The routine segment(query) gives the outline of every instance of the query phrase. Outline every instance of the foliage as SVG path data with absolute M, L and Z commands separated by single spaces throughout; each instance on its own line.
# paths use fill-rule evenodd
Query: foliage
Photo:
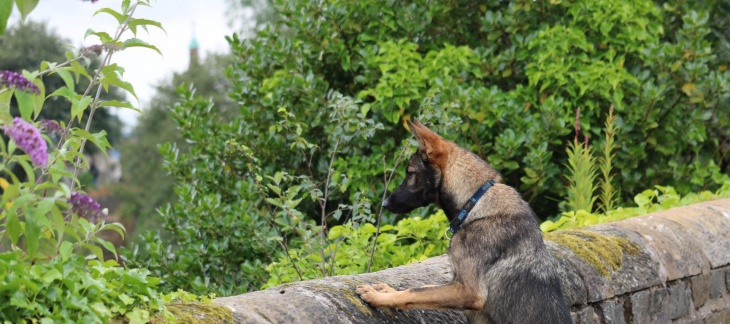
M 727 173 L 728 163 L 722 143 L 728 139 L 730 74 L 720 57 L 727 57 L 726 30 L 716 28 L 725 22 L 716 13 L 720 2 L 674 2 L 663 5 L 648 1 L 615 0 L 534 2 L 524 1 L 451 2 L 441 1 L 395 3 L 383 0 L 310 2 L 276 0 L 272 5 L 276 19 L 248 39 L 234 35 L 228 38 L 237 61 L 226 73 L 233 82 L 231 97 L 238 107 L 237 113 L 223 118 L 210 103 L 183 89 L 183 98 L 173 115 L 190 147 L 187 153 L 170 144 L 161 148 L 175 181 L 178 201 L 162 209 L 165 234 L 150 233 L 128 257 L 136 264 L 150 267 L 154 274 L 168 274 L 167 287 L 226 294 L 256 289 L 272 275 L 262 270 L 264 264 L 280 264 L 269 268 L 274 274 L 288 262 L 287 278 L 332 275 L 337 257 L 328 239 L 333 226 L 345 224 L 358 229 L 375 220 L 376 235 L 381 224 L 396 224 L 396 216 L 383 213 L 378 204 L 399 179 L 393 176 L 409 138 L 403 122 L 415 115 L 436 126 L 438 132 L 482 156 L 503 173 L 506 183 L 522 190 L 539 215 L 556 215 L 559 202 L 568 195 L 562 175 L 567 173 L 568 155 L 562 147 L 571 137 L 570 127 L 576 107 L 582 107 L 581 127 L 597 151 L 615 153 L 602 171 L 618 170 L 611 185 L 622 190 L 621 202 L 653 182 L 673 186 L 679 193 L 718 188 L 709 169 Z M 600 136 L 610 103 L 615 105 L 615 147 Z M 382 247 L 376 244 L 366 252 L 380 256 Z
M 683 196 L 679 195 L 673 187 L 667 186 L 655 186 L 655 189 L 648 189 L 639 194 L 634 197 L 634 203 L 638 206 L 634 207 L 620 207 L 601 213 L 591 213 L 584 210 L 571 211 L 549 218 L 540 225 L 541 229 L 545 232 L 549 232 L 562 229 L 570 229 L 614 221 L 647 214 L 675 207 L 684 206 L 704 201 L 730 197 L 730 177 L 726 175 L 720 175 L 716 174 L 722 185 L 716 192 L 707 191 L 703 191 L 696 193 L 691 193 Z
M 20 71 L 25 70 L 33 71 L 42 61 L 57 62 L 64 62 L 67 58 L 65 54 L 69 41 L 62 38 L 44 24 L 28 21 L 10 27 L 0 39 L 0 70 Z M 91 125 L 90 132 L 95 133 L 104 130 L 107 134 L 107 138 L 112 145 L 119 142 L 121 135 L 121 120 L 108 108 L 96 110 Z M 44 102 L 44 108 L 40 113 L 39 118 L 53 120 L 70 120 L 71 113 L 67 106 L 67 102 L 56 97 L 52 97 Z M 46 95 L 50 94 L 66 85 L 64 80 L 58 73 L 48 75 L 42 79 Z M 125 97 L 117 88 L 113 87 L 107 92 L 102 92 L 100 97 L 105 101 L 115 100 L 120 101 Z M 88 78 L 77 78 L 74 91 L 80 96 L 89 86 Z M 97 69 L 101 63 L 99 57 L 90 55 L 87 70 Z M 10 105 L 11 114 L 19 115 L 17 100 L 11 100 Z M 85 110 L 80 124 L 85 124 L 89 118 L 90 110 Z
M 98 37 L 101 43 L 75 52 L 68 52 L 63 62 L 42 61 L 38 70 L 4 73 L 2 77 L 12 76 L 13 81 L 3 80 L 0 92 L 0 123 L 9 142 L 0 141 L 0 186 L 3 190 L 0 206 L 0 314 L 7 322 L 51 322 L 58 321 L 107 322 L 115 318 L 137 323 L 149 322 L 152 313 L 166 310 L 156 289 L 159 279 L 149 276 L 147 270 L 121 268 L 114 260 L 105 261 L 105 253 L 117 257 L 115 246 L 98 235 L 101 231 L 112 230 L 124 236 L 124 227 L 117 223 L 107 223 L 101 206 L 81 190 L 77 172 L 89 164 L 83 148 L 89 141 L 104 153 L 110 146 L 104 130 L 92 133 L 90 129 L 95 112 L 103 107 L 118 107 L 136 109 L 130 102 L 104 99 L 100 95 L 114 86 L 134 95 L 133 86 L 120 78 L 125 69 L 110 61 L 116 51 L 133 47 L 156 48 L 136 38 L 137 26 L 160 26 L 158 22 L 131 17 L 139 5 L 149 5 L 149 1 L 139 0 L 133 3 L 123 0 L 121 12 L 106 8 L 99 9 L 96 14 L 108 14 L 120 23 L 115 35 L 90 30 L 86 33 Z M 58 101 L 59 108 L 68 111 L 68 120 L 39 120 L 48 107 L 47 102 Z M 49 75 L 58 75 L 64 84 L 49 93 L 43 82 Z M 90 66 L 93 54 L 105 54 L 98 67 Z M 10 103 L 13 98 L 18 102 L 18 116 L 11 115 Z M 86 80 L 85 91 L 76 92 L 80 79 Z M 24 171 L 25 177 L 20 177 L 12 171 L 19 168 Z M 87 112 L 89 116 L 84 125 L 77 125 Z M 17 1 L 19 7 L 28 1 Z M 67 166 L 73 167 L 74 172 L 67 171 Z M 131 30 L 132 38 L 126 38 Z
M 0 317 L 7 321 L 17 322 L 22 319 L 34 319 L 41 323 L 66 322 L 79 322 L 92 323 L 107 322 L 113 318 L 124 318 L 131 323 L 146 323 L 159 311 L 165 312 L 165 308 L 156 288 L 159 278 L 148 277 L 149 272 L 143 269 L 124 269 L 111 259 L 103 263 L 96 260 L 87 260 L 77 255 L 69 254 L 43 262 L 32 264 L 25 260 L 20 251 L 0 254 L 0 275 L 3 287 L 0 291 L 0 299 L 7 302 L 0 303 Z
M 128 265 L 146 267 L 155 274 L 163 278 L 162 287 L 167 290 L 183 289 L 197 294 L 212 292 L 223 296 L 255 289 L 265 280 L 266 274 L 261 260 L 271 251 L 275 250 L 273 241 L 269 237 L 275 237 L 273 229 L 267 226 L 262 212 L 255 209 L 254 205 L 262 200 L 248 190 L 252 185 L 248 179 L 242 179 L 238 172 L 245 172 L 248 162 L 245 152 L 220 140 L 231 137 L 232 130 L 220 126 L 207 118 L 216 115 L 214 108 L 207 99 L 195 98 L 193 92 L 181 87 L 182 102 L 175 106 L 173 116 L 186 139 L 195 144 L 186 152 L 182 152 L 173 143 L 164 143 L 159 150 L 167 162 L 165 166 L 178 182 L 175 188 L 176 203 L 161 207 L 160 214 L 164 236 L 158 230 L 143 234 L 139 244 L 128 250 L 122 250 Z M 227 162 L 219 164 L 208 163 L 212 156 Z M 235 192 L 218 190 L 221 188 L 235 189 Z
M 376 239 L 378 257 L 374 259 L 370 270 L 376 271 L 427 259 L 431 257 L 441 255 L 447 252 L 449 242 L 445 236 L 448 222 L 443 212 L 439 212 L 427 218 L 416 217 L 403 219 L 395 225 L 385 225 L 380 228 L 380 234 L 376 236 L 377 228 L 370 223 L 358 224 L 350 222 L 332 227 L 329 232 L 327 244 L 325 251 L 332 256 L 328 259 L 329 275 L 350 275 L 368 272 L 369 256 L 369 250 Z M 323 277 L 317 266 L 322 260 L 318 252 L 313 253 L 304 249 L 289 250 L 289 257 L 281 256 L 274 262 L 268 265 L 266 269 L 270 276 L 263 288 L 267 288 L 294 281 L 318 278 Z M 289 258 L 297 261 L 297 268 L 302 269 L 301 274 L 297 274 L 291 264 Z
M 131 134 L 119 146 L 124 160 L 122 166 L 123 180 L 113 188 L 113 194 L 123 201 L 122 216 L 135 222 L 135 226 L 129 237 L 135 237 L 135 233 L 140 233 L 161 227 L 157 209 L 174 201 L 173 178 L 163 169 L 163 157 L 158 151 L 158 146 L 166 142 L 175 143 L 180 150 L 186 152 L 186 145 L 176 124 L 169 114 L 176 100 L 178 99 L 174 84 L 187 83 L 195 83 L 198 95 L 211 98 L 216 107 L 226 117 L 236 110 L 225 94 L 228 90 L 227 80 L 220 76 L 225 73 L 225 67 L 230 61 L 229 56 L 208 54 L 202 63 L 192 64 L 186 72 L 174 74 L 170 79 L 159 84 L 156 89 L 156 94 Z
M 569 183 L 567 190 L 567 197 L 566 204 L 568 209 L 573 211 L 584 210 L 591 212 L 596 199 L 594 195 L 595 188 L 596 168 L 596 164 L 592 149 L 589 145 L 587 135 L 582 143 L 579 142 L 580 122 L 580 109 L 578 109 L 576 115 L 576 135 L 574 141 L 570 143 L 567 149 L 568 157 L 568 174 L 566 177 Z
M 237 82 L 233 94 L 241 106 L 241 141 L 261 153 L 256 155 L 272 170 L 285 170 L 294 175 L 308 172 L 301 159 L 281 159 L 278 150 L 287 140 L 280 136 L 258 136 L 280 120 L 276 110 L 281 106 L 300 117 L 307 126 L 301 135 L 319 147 L 331 146 L 311 111 L 326 109 L 326 93 L 331 90 L 362 100 L 361 109 L 385 128 L 377 133 L 378 145 L 363 144 L 360 149 L 341 159 L 356 174 L 348 192 L 333 198 L 340 202 L 351 200 L 354 192 L 369 186 L 371 179 L 383 178 L 382 159 L 394 151 L 407 133 L 401 126 L 403 120 L 427 107 L 459 118 L 462 123 L 445 134 L 485 158 L 504 174 L 506 183 L 522 189 L 540 215 L 555 214 L 557 198 L 567 195 L 561 177 L 567 157 L 562 151 L 576 107 L 583 107 L 582 127 L 600 151 L 606 143 L 598 134 L 607 116 L 605 108 L 612 102 L 621 118 L 616 124 L 617 141 L 622 143 L 612 164 L 622 173 L 614 179 L 627 198 L 648 183 L 669 183 L 682 192 L 700 189 L 710 181 L 698 185 L 685 181 L 722 153 L 720 144 L 727 139 L 728 93 L 728 72 L 715 54 L 729 51 L 709 33 L 715 22 L 698 2 L 684 2 L 671 10 L 648 1 L 570 1 L 547 3 L 512 2 L 414 2 L 401 6 L 390 6 L 388 1 L 371 0 L 356 2 L 330 2 L 278 1 L 273 8 L 283 17 L 278 24 L 262 30 L 253 39 L 230 38 L 234 51 L 242 60 L 230 71 Z M 314 159 L 315 175 L 326 174 L 326 154 Z M 370 199 L 377 199 L 385 188 L 372 189 Z M 428 121 L 443 125 L 444 118 L 435 117 Z M 715 161 L 726 171 L 726 162 Z
M 333 147 L 327 152 L 330 157 L 327 176 L 318 180 L 313 174 L 294 176 L 282 171 L 268 176 L 250 147 L 232 140 L 219 141 L 223 138 L 234 138 L 239 129 L 236 123 L 215 123 L 218 114 L 208 100 L 196 98 L 190 89 L 180 88 L 183 99 L 175 108 L 173 115 L 187 140 L 194 143 L 185 154 L 174 145 L 167 143 L 160 148 L 168 163 L 165 168 L 180 182 L 175 189 L 178 199 L 176 203 L 161 210 L 165 234 L 174 239 L 174 246 L 156 232 L 146 234 L 141 244 L 125 254 L 134 264 L 147 267 L 156 274 L 176 274 L 162 284 L 169 288 L 180 288 L 197 293 L 211 291 L 223 296 L 259 288 L 268 275 L 263 269 L 264 262 L 275 258 L 276 245 L 285 250 L 291 245 L 320 253 L 320 265 L 316 269 L 324 275 L 329 272 L 326 265 L 327 253 L 322 247 L 327 236 L 327 222 L 350 219 L 373 221 L 370 202 L 364 198 L 347 205 L 342 204 L 331 209 L 326 208 L 331 194 L 346 191 L 349 181 L 346 175 L 346 165 L 337 165 L 336 157 L 351 152 L 351 147 L 363 139 L 370 138 L 379 125 L 365 119 L 354 101 L 334 93 L 327 95 L 332 101 L 330 109 L 317 112 L 321 121 L 326 121 Z M 297 116 L 280 108 L 281 122 L 269 128 L 268 134 L 286 134 L 291 138 L 290 149 L 304 160 L 312 160 L 319 149 L 298 135 L 306 125 L 298 121 Z M 306 218 L 298 206 L 305 200 L 320 204 L 319 222 Z M 210 158 L 219 159 L 225 163 L 210 165 Z M 219 189 L 234 188 L 235 192 Z M 294 272 L 300 271 L 294 263 Z
M 614 113 L 613 104 L 609 109 L 609 114 L 606 120 L 604 129 L 605 135 L 605 142 L 602 151 L 602 156 L 598 158 L 598 163 L 601 174 L 599 181 L 600 194 L 598 198 L 600 209 L 605 212 L 614 209 L 618 199 L 618 194 L 617 190 L 613 184 L 614 180 L 613 169 L 613 160 L 617 154 L 613 153 L 617 146 L 615 143 L 616 131 L 616 123 L 617 117 Z

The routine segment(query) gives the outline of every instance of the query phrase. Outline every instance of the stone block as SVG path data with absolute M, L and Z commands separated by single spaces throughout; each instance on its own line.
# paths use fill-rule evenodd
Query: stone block
M 616 300 L 609 300 L 605 301 L 598 306 L 602 315 L 602 323 L 611 324 L 624 324 L 626 323 L 624 315 L 624 304 L 623 300 L 620 299 Z
M 710 274 L 703 274 L 690 278 L 690 281 L 694 306 L 696 309 L 702 306 L 708 298 L 710 294 Z
M 561 281 L 561 287 L 567 305 L 581 305 L 586 304 L 587 296 L 585 285 L 578 272 L 568 260 L 568 258 L 576 258 L 574 254 L 566 252 L 566 249 L 551 241 L 546 240 L 545 242 L 547 250 L 554 258 L 556 262 L 556 270 Z
M 617 226 L 632 230 L 643 237 L 662 262 L 667 271 L 666 281 L 670 281 L 699 274 L 711 270 L 709 261 L 702 251 L 702 245 L 698 240 L 694 239 L 692 233 L 677 223 L 665 218 L 666 214 L 673 213 L 673 209 L 641 217 L 630 218 L 614 224 Z
M 710 282 L 710 298 L 715 299 L 720 298 L 726 290 L 726 283 L 725 285 L 726 277 L 726 269 L 720 268 L 722 269 L 713 269 L 710 274 L 711 277 Z
M 601 301 L 612 297 L 644 289 L 664 283 L 666 276 L 666 270 L 653 250 L 641 236 L 630 230 L 611 224 L 603 224 L 586 228 L 592 232 L 608 236 L 620 237 L 629 241 L 638 248 L 639 253 L 634 255 L 624 253 L 622 259 L 622 267 L 616 271 L 612 271 L 608 277 L 603 277 L 595 267 L 565 248 L 565 253 L 573 254 L 567 258 L 575 269 L 580 273 L 586 288 L 588 303 Z
M 681 280 L 678 280 L 669 284 L 669 297 L 670 319 L 674 320 L 675 319 L 685 316 L 689 314 L 692 303 L 692 294 L 691 290 L 687 287 L 685 282 Z
M 575 313 L 575 317 L 573 317 L 573 324 L 589 324 L 600 323 L 600 322 L 592 306 L 587 306 L 576 312 Z
M 673 221 L 677 223 L 691 233 L 689 240 L 693 239 L 700 244 L 702 253 L 706 256 L 710 263 L 712 268 L 715 268 L 730 264 L 730 231 L 726 230 L 730 227 L 730 207 L 714 204 L 716 205 L 702 203 L 683 207 L 673 208 L 670 212 L 663 214 L 663 218 Z

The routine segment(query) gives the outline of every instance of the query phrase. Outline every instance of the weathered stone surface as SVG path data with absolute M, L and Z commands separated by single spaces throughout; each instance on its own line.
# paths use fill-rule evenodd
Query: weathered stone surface
M 431 284 L 442 284 L 451 280 L 452 276 L 448 261 L 445 255 L 417 263 L 372 273 L 353 276 L 341 276 L 284 285 L 269 289 L 231 297 L 217 298 L 215 304 L 227 306 L 234 311 L 234 317 L 237 323 L 421 323 L 426 322 L 465 323 L 465 317 L 460 311 L 429 311 L 417 310 L 401 311 L 383 308 L 372 308 L 361 300 L 355 292 L 356 287 L 363 284 L 384 282 L 397 289 L 404 289 Z
M 636 323 L 666 323 L 670 322 L 669 297 L 665 288 L 638 291 L 630 296 L 631 308 L 631 322 Z
M 664 282 L 666 275 L 666 270 L 655 253 L 642 237 L 630 230 L 611 224 L 605 224 L 586 228 L 592 231 L 604 235 L 624 238 L 638 246 L 640 253 L 635 255 L 624 253 L 622 267 L 617 271 L 611 273 L 610 277 L 603 277 L 593 266 L 574 254 L 568 258 L 570 262 L 579 273 L 586 287 L 588 302 L 595 302 L 634 291 L 645 289 Z M 565 252 L 572 254 L 571 250 Z
M 726 269 L 724 267 L 720 269 L 713 269 L 711 272 L 710 287 L 711 285 L 710 292 L 710 298 L 715 299 L 721 297 L 723 293 L 726 289 L 725 282 Z
M 719 311 L 711 313 L 710 315 L 706 317 L 704 323 L 712 324 L 717 323 L 730 323 L 730 309 L 724 309 Z
M 586 303 L 587 299 L 587 295 L 585 286 L 578 272 L 567 259 L 576 257 L 571 253 L 567 253 L 565 249 L 556 243 L 549 241 L 545 241 L 548 252 L 553 256 L 557 264 L 556 268 L 558 275 L 561 279 L 561 286 L 565 300 L 568 305 L 581 305 Z
M 624 304 L 623 300 L 615 300 L 611 299 L 604 302 L 600 304 L 599 308 L 602 315 L 602 322 L 608 324 L 624 324 L 626 323 L 624 315 Z
M 685 282 L 681 280 L 678 280 L 669 284 L 669 307 L 671 311 L 670 316 L 672 320 L 688 315 L 690 312 L 690 308 L 692 304 L 692 295 L 691 290 L 687 287 Z
M 695 307 L 698 308 L 702 306 L 710 295 L 710 274 L 703 274 L 690 278 L 693 302 Z
M 725 203 L 714 201 L 708 203 L 698 204 L 682 207 L 674 208 L 662 217 L 675 222 L 688 231 L 692 235 L 686 238 L 689 240 L 693 239 L 700 244 L 704 255 L 708 258 L 712 268 L 715 268 L 730 264 L 730 230 L 730 206 L 725 207 Z
M 600 323 L 600 322 L 592 306 L 587 306 L 576 312 L 575 313 L 575 317 L 573 317 L 573 323 L 578 324 L 589 324 Z
M 625 238 L 637 246 L 639 254 L 623 254 L 623 267 L 611 273 L 611 277 L 602 277 L 594 267 L 563 246 L 547 241 L 548 251 L 556 258 L 556 267 L 562 279 L 562 286 L 567 302 L 572 305 L 574 321 L 590 323 L 601 321 L 608 323 L 648 323 L 685 322 L 730 323 L 730 298 L 725 294 L 730 284 L 730 198 L 675 209 L 633 220 L 590 227 L 585 229 L 600 234 Z M 398 289 L 445 283 L 453 278 L 447 256 L 441 256 L 418 263 L 368 274 L 353 276 L 341 276 L 284 285 L 274 288 L 242 295 L 215 299 L 215 303 L 230 308 L 237 323 L 465 323 L 465 316 L 459 311 L 440 311 L 376 309 L 362 302 L 354 291 L 360 284 L 385 282 Z M 688 279 L 676 280 L 663 288 L 666 280 L 683 274 L 698 274 Z M 707 264 L 715 270 L 709 271 Z
M 667 281 L 693 276 L 711 270 L 709 261 L 702 251 L 702 244 L 693 238 L 692 233 L 673 221 L 669 220 L 664 217 L 675 210 L 670 210 L 643 217 L 637 217 L 614 223 L 618 227 L 631 230 L 642 236 L 660 259 L 667 272 Z

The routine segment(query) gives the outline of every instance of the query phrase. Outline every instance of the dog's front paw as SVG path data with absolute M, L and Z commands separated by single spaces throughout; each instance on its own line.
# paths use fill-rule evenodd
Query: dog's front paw
M 372 287 L 377 291 L 383 293 L 392 293 L 398 291 L 396 290 L 388 285 L 388 284 L 383 283 L 379 283 L 377 284 L 373 284 Z
M 371 285 L 364 285 L 358 287 L 356 291 L 362 300 L 374 306 L 381 306 L 379 302 L 378 296 L 382 294 L 376 290 L 376 288 Z

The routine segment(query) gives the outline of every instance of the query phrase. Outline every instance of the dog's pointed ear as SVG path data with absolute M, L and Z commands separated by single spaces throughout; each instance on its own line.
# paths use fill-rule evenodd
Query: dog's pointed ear
M 421 123 L 418 119 L 414 119 L 414 122 L 408 121 L 408 125 L 412 133 L 419 142 L 419 151 L 425 154 L 427 160 L 439 163 L 438 162 L 446 157 L 447 149 L 447 142 L 437 134 L 429 129 Z

